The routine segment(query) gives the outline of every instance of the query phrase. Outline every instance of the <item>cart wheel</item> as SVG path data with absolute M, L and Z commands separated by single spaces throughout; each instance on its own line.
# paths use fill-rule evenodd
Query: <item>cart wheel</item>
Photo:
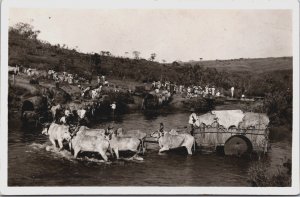
M 229 138 L 225 143 L 224 147 L 224 151 L 225 155 L 228 155 L 241 156 L 245 154 L 249 154 L 251 153 L 253 148 L 252 145 L 252 144 L 248 138 L 244 136 L 240 136 L 236 135 Z

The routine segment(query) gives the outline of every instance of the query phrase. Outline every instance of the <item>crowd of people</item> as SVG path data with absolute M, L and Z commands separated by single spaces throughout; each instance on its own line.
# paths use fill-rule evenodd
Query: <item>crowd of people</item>
M 211 96 L 216 97 L 220 97 L 222 96 L 220 88 L 217 88 L 213 85 L 207 85 L 203 88 L 199 85 L 189 85 L 191 86 L 178 85 L 169 81 L 162 82 L 160 81 L 154 81 L 152 84 L 152 88 L 154 89 L 156 93 L 158 93 L 165 90 L 169 91 L 172 94 L 182 94 L 186 93 L 186 97 L 190 98 L 192 97 L 196 97 L 200 96 L 204 97 Z M 233 95 L 234 89 L 234 87 L 231 88 L 232 95 Z

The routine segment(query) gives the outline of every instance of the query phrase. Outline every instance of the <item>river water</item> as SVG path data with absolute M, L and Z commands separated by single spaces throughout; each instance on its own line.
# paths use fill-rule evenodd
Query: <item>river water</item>
M 174 151 L 163 155 L 158 155 L 158 144 L 149 144 L 146 154 L 141 156 L 144 160 L 140 161 L 127 159 L 128 155 L 120 155 L 125 159 L 115 160 L 105 163 L 97 156 L 82 154 L 78 159 L 74 159 L 68 150 L 58 151 L 52 147 L 47 137 L 41 134 L 41 128 L 35 128 L 23 127 L 18 118 L 11 114 L 9 118 L 8 149 L 8 185 L 11 186 L 251 186 L 248 180 L 248 169 L 255 161 L 248 159 L 235 158 L 222 156 L 215 153 L 203 152 L 197 152 L 192 156 L 185 155 L 185 150 Z M 188 130 L 188 113 L 178 113 L 154 115 L 145 115 L 141 113 L 131 113 L 111 119 L 99 119 L 93 128 L 105 128 L 112 124 L 116 127 L 121 127 L 125 130 L 130 129 L 139 129 L 149 133 L 159 128 L 159 122 L 163 122 L 167 131 L 173 128 L 181 130 Z M 266 162 L 268 162 L 273 166 L 279 165 L 285 157 L 290 157 L 291 153 L 291 148 L 287 143 L 283 142 L 272 143 L 272 149 L 268 152 Z

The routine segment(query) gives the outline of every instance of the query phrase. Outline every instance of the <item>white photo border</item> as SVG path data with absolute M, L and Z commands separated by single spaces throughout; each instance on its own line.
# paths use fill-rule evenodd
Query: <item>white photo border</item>
M 70 195 L 74 194 L 81 195 L 93 195 L 97 194 L 106 195 L 131 195 L 135 194 L 140 195 L 197 195 L 202 194 L 225 195 L 295 195 L 299 194 L 299 100 L 299 2 L 296 0 L 245 0 L 241 1 L 231 0 L 146 0 L 142 1 L 138 0 L 75 0 L 45 0 L 41 1 L 33 0 L 3 0 L 1 6 L 1 91 L 0 124 L 1 128 L 0 135 L 0 194 L 11 195 Z M 135 9 L 271 9 L 290 9 L 293 13 L 293 124 L 292 147 L 292 187 L 146 187 L 51 187 L 8 187 L 7 183 L 8 181 L 7 169 L 8 161 L 8 107 L 7 102 L 8 88 L 8 13 L 10 8 L 54 8 L 83 9 L 126 9 L 130 8 Z

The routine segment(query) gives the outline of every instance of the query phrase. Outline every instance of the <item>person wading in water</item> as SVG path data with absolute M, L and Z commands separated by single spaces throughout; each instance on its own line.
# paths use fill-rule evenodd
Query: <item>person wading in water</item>
M 160 123 L 159 131 L 163 137 L 164 134 L 164 127 L 163 123 Z

